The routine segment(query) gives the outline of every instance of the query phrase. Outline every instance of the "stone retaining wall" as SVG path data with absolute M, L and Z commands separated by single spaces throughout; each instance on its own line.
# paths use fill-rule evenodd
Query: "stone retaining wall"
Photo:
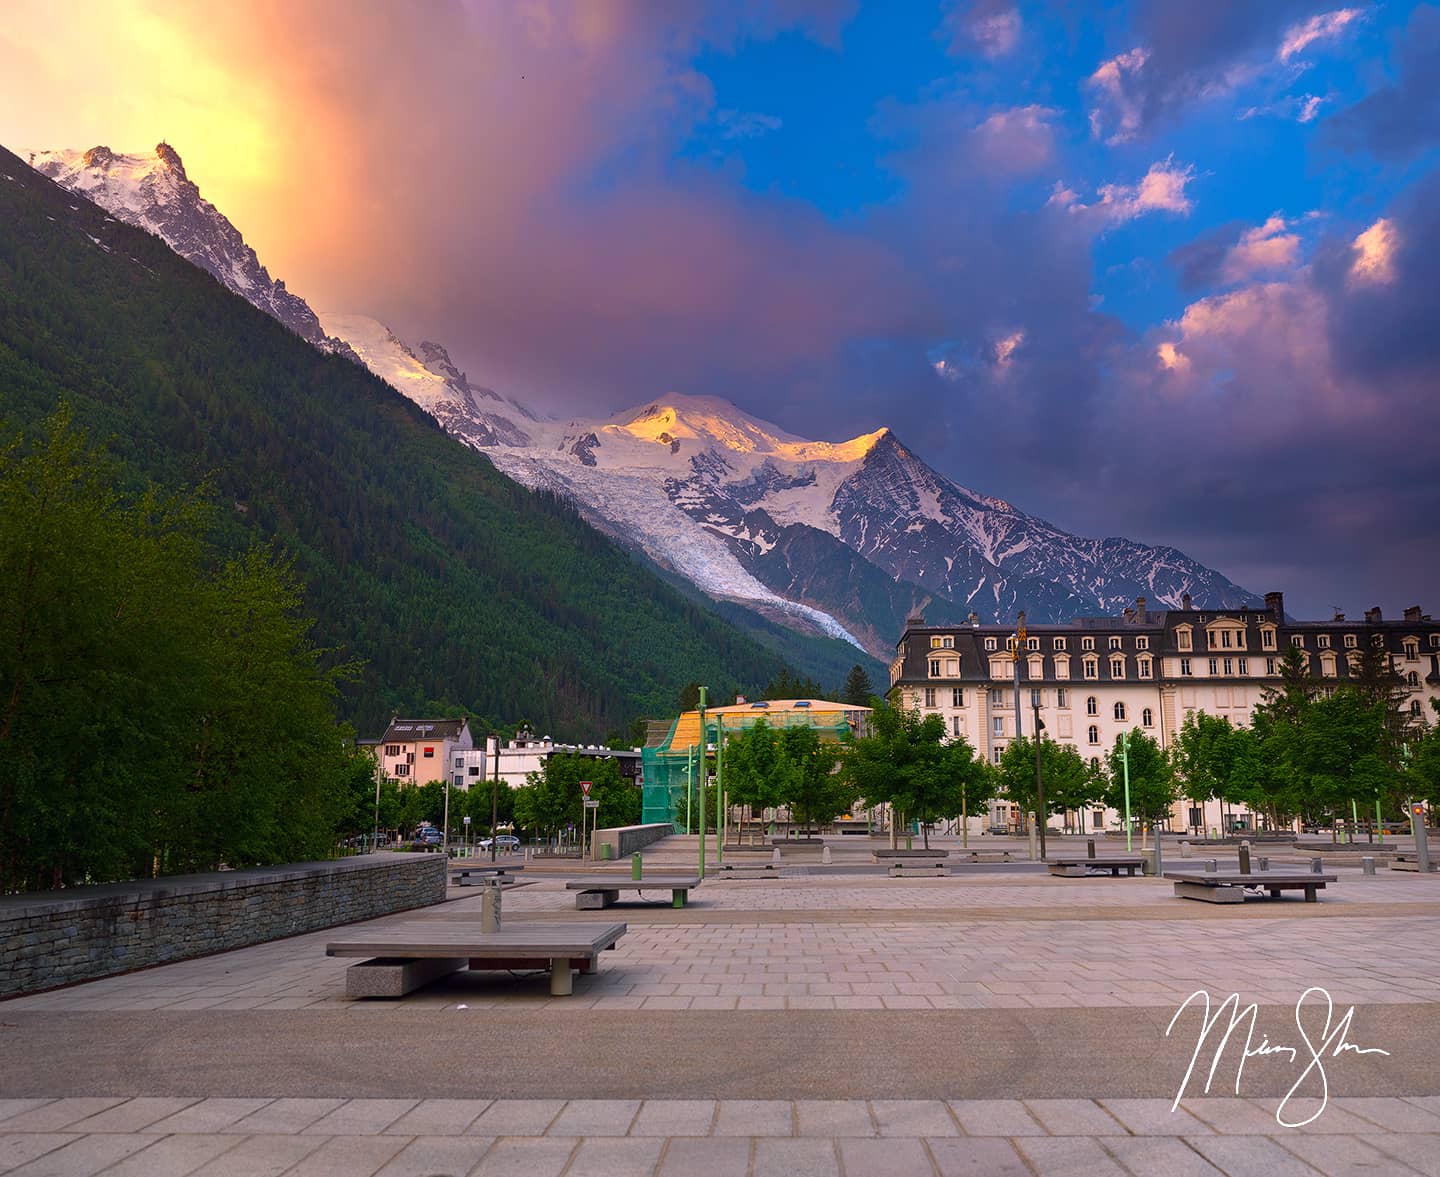
M 0 897 L 0 996 L 29 992 L 235 948 L 441 902 L 446 894 L 446 861 L 441 855 L 380 853 L 332 861 L 174 877 L 37 894 Z
M 612 846 L 612 857 L 618 859 L 626 857 L 641 849 L 674 833 L 674 823 L 664 822 L 621 827 L 602 828 L 594 832 L 592 842 L 592 853 L 596 860 L 603 858 L 602 845 Z

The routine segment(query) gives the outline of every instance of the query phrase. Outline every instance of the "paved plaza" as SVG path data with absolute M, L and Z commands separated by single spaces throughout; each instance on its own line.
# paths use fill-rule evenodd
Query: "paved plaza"
M 966 872 L 929 880 L 803 868 L 776 880 L 707 881 L 680 911 L 660 892 L 650 902 L 581 914 L 561 877 L 531 870 L 532 883 L 504 894 L 506 920 L 624 920 L 630 931 L 568 997 L 551 997 L 542 974 L 461 973 L 398 1000 L 345 998 L 345 960 L 325 957 L 326 931 L 0 1003 L 0 1174 L 226 1175 L 699 1174 L 1419 1174 L 1440 1174 L 1440 878 L 1344 868 L 1318 905 L 1293 898 L 1226 908 L 1174 898 L 1169 882 L 1151 879 L 1057 879 L 1030 870 Z M 1253 1055 L 1240 1067 L 1244 1027 L 1228 1047 L 1199 1044 L 1201 1011 L 1193 1006 L 1165 1033 L 1179 1006 L 1198 990 L 1258 1005 Z M 479 917 L 479 892 L 458 889 L 444 906 L 376 922 Z M 1291 1100 L 1281 1102 L 1317 1052 L 1323 1057 Z M 1328 1030 L 1320 989 L 1334 1002 Z

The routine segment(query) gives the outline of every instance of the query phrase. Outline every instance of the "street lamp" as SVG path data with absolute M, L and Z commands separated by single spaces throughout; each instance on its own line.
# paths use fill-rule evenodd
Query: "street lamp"
M 1130 800 L 1128 752 L 1129 730 L 1127 729 L 1121 732 L 1122 752 L 1122 767 L 1123 771 L 1126 842 L 1127 854 L 1132 848 L 1132 834 Z

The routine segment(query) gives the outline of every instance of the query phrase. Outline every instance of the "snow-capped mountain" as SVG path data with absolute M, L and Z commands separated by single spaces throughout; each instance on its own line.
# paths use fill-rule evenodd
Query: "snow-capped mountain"
M 181 157 L 171 146 L 162 141 L 151 154 L 120 154 L 100 145 L 83 152 L 68 150 L 20 152 L 31 166 L 69 190 L 84 196 L 118 219 L 156 234 L 186 259 L 323 351 L 350 354 L 348 347 L 324 333 L 318 318 L 305 300 L 287 290 L 284 281 L 272 278 L 235 226 L 200 194 L 198 186 L 187 177 Z
M 180 254 L 320 348 L 356 358 L 521 484 L 566 496 L 593 523 L 718 599 L 733 601 L 796 628 L 847 640 L 887 661 L 908 612 L 924 606 L 932 622 L 961 621 L 972 611 L 985 621 L 1009 621 L 1022 607 L 1035 622 L 1115 612 L 1138 596 L 1177 607 L 1184 592 L 1205 607 L 1252 603 L 1256 596 L 1171 548 L 1076 537 L 999 499 L 977 494 L 938 474 L 884 428 L 840 443 L 799 439 L 719 398 L 675 395 L 604 420 L 549 421 L 469 379 L 434 341 L 411 346 L 372 317 L 315 312 L 268 273 L 234 226 L 201 196 L 174 150 L 162 142 L 152 154 L 120 155 L 109 150 L 29 152 L 30 165 L 120 219 L 158 234 Z
M 908 612 L 923 604 L 935 620 L 961 620 L 972 611 L 985 621 L 1010 620 L 1020 608 L 1037 621 L 1116 612 L 1142 595 L 1155 604 L 1179 607 L 1183 593 L 1211 608 L 1258 601 L 1256 596 L 1173 549 L 1121 539 L 1078 538 L 997 498 L 976 493 L 938 474 L 885 428 L 842 442 L 810 441 L 793 436 L 719 398 L 675 395 L 602 421 L 541 422 L 490 392 L 485 422 L 472 424 L 477 392 L 463 377 L 443 381 L 400 340 L 371 319 L 365 337 L 350 333 L 351 316 L 326 316 L 326 329 L 348 340 L 369 366 L 522 484 L 564 494 L 600 526 L 719 598 L 731 599 L 887 656 Z M 497 414 L 515 427 L 507 433 L 495 427 Z

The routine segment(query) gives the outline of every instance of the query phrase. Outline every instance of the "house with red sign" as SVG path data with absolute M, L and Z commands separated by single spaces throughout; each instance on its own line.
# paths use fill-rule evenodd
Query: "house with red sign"
M 474 752 L 475 744 L 466 718 L 439 720 L 395 718 L 391 721 L 377 748 L 382 773 L 406 785 L 422 785 L 446 779 L 450 764 L 457 764 L 457 753 Z M 470 757 L 458 757 L 468 762 Z

